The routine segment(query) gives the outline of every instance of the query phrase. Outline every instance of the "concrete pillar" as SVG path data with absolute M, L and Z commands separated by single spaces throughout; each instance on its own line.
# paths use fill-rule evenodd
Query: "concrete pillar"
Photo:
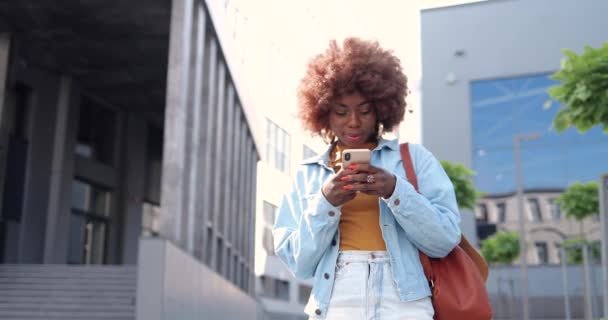
M 238 227 L 238 247 L 241 257 L 245 258 L 244 251 L 246 238 L 245 233 L 247 227 L 246 220 L 248 207 L 247 202 L 245 197 L 246 193 L 247 179 L 248 174 L 247 165 L 248 143 L 247 134 L 248 130 L 243 116 L 242 121 L 239 125 L 241 129 L 240 147 L 241 153 L 239 160 L 240 172 L 239 178 L 238 193 L 240 198 L 239 203 L 238 218 L 239 222 Z
M 10 35 L 6 33 L 1 33 L 0 36 L 0 208 L 2 208 L 4 189 L 5 172 L 7 151 L 8 147 L 8 134 L 5 122 L 4 109 L 4 104 L 6 97 L 7 76 L 9 67 L 10 45 Z M 1 213 L 0 215 L 0 221 L 2 220 Z
M 0 126 L 3 122 L 3 109 L 5 97 L 6 83 L 9 66 L 10 46 L 10 34 L 6 33 L 0 33 Z
M 242 127 L 241 122 L 242 117 L 239 103 L 235 103 L 232 122 L 233 133 L 232 148 L 231 177 L 230 208 L 230 217 L 228 237 L 233 246 L 233 252 L 237 253 L 238 249 L 237 241 L 238 237 L 237 232 L 237 227 L 240 223 L 239 218 L 239 212 L 240 196 L 236 190 L 238 190 L 239 182 L 239 178 L 241 174 L 239 165 L 242 153 L 240 148 L 241 134 Z
M 197 241 L 197 234 L 206 226 L 197 220 L 197 213 L 200 209 L 199 195 L 208 191 L 202 189 L 199 182 L 202 174 L 199 164 L 201 153 L 201 141 L 200 136 L 203 131 L 203 95 L 203 76 L 204 72 L 203 68 L 204 64 L 205 34 L 206 16 L 201 3 L 198 0 L 193 11 L 194 17 L 194 23 L 193 42 L 195 45 L 193 51 L 194 55 L 193 60 L 194 71 L 192 80 L 194 84 L 191 96 L 191 125 L 190 138 L 189 169 L 188 192 L 189 192 L 187 208 L 187 240 L 186 247 L 188 252 L 195 254 L 195 247 L 203 245 L 202 241 Z
M 212 165 L 214 157 L 214 141 L 215 115 L 217 111 L 215 105 L 217 98 L 217 68 L 215 67 L 217 63 L 217 45 L 215 37 L 211 36 L 205 39 L 204 78 L 202 85 L 203 89 L 203 103 L 202 107 L 204 123 L 206 129 L 200 137 L 201 144 L 199 162 L 201 177 L 202 192 L 200 196 L 199 213 L 199 225 L 201 228 L 201 233 L 198 238 L 201 244 L 199 258 L 211 266 L 212 254 L 211 244 L 208 240 L 213 237 L 209 232 L 213 222 L 212 208 L 211 203 L 211 189 L 213 177 Z
M 188 111 L 189 74 L 190 70 L 192 20 L 193 0 L 173 0 L 171 18 L 166 102 L 165 113 L 162 180 L 161 195 L 161 220 L 160 231 L 163 236 L 183 247 L 185 240 L 182 230 L 182 217 L 185 207 L 184 201 L 187 194 L 186 187 L 186 134 Z
M 51 189 L 52 164 L 56 153 L 55 147 L 57 120 L 59 114 L 66 115 L 58 111 L 58 96 L 60 88 L 65 92 L 65 82 L 61 81 L 58 77 L 36 69 L 25 67 L 17 71 L 19 81 L 32 88 L 33 92 L 30 119 L 30 128 L 31 138 L 29 144 L 27 171 L 27 180 L 25 190 L 18 250 L 18 263 L 40 263 L 44 261 L 45 239 L 49 201 L 49 196 Z
M 257 165 L 258 159 L 253 137 L 251 136 L 249 147 L 251 155 L 248 165 L 251 172 L 249 185 L 248 200 L 250 208 L 248 211 L 248 224 L 247 255 L 246 255 L 248 270 L 249 282 L 248 291 L 251 296 L 255 293 L 255 278 L 253 270 L 254 262 L 255 226 L 256 222 L 256 191 L 257 169 Z
M 147 134 L 147 122 L 142 116 L 133 113 L 129 113 L 126 120 L 125 135 L 126 139 L 124 148 L 125 162 L 124 171 L 122 175 L 123 179 L 120 184 L 124 187 L 124 194 L 122 207 L 119 211 L 124 213 L 123 226 L 122 231 L 123 235 L 122 240 L 122 253 L 121 262 L 124 264 L 136 264 L 137 262 L 139 240 L 142 229 L 143 202 L 145 189 L 146 177 Z
M 209 106 L 216 110 L 215 115 L 215 120 L 213 124 L 213 129 L 214 133 L 213 137 L 214 141 L 213 143 L 214 147 L 213 154 L 214 158 L 212 162 L 212 185 L 210 189 L 207 189 L 211 196 L 210 200 L 212 205 L 210 213 L 213 217 L 213 228 L 216 234 L 222 231 L 220 219 L 223 219 L 223 205 L 221 201 L 223 197 L 222 193 L 223 179 L 221 172 L 221 167 L 223 160 L 225 150 L 224 139 L 222 132 L 222 127 L 224 123 L 225 103 L 225 90 L 226 68 L 224 62 L 220 60 L 217 65 L 218 72 L 217 85 L 217 104 Z M 222 270 L 224 259 L 219 262 L 217 258 L 225 248 L 225 239 L 221 240 L 223 244 L 221 248 L 218 244 L 217 237 L 215 237 L 212 246 L 212 269 L 217 270 Z
M 221 166 L 222 176 L 222 180 L 223 208 L 221 214 L 224 218 L 224 225 L 221 231 L 224 236 L 225 242 L 233 245 L 230 238 L 229 231 L 231 224 L 231 217 L 233 213 L 231 210 L 231 203 L 233 199 L 232 191 L 234 187 L 232 183 L 232 178 L 234 174 L 232 167 L 234 160 L 233 155 L 234 135 L 233 118 L 235 113 L 235 93 L 232 84 L 228 84 L 227 89 L 227 99 L 225 108 L 227 113 L 223 128 L 225 145 L 223 151 L 224 160 Z M 232 265 L 228 260 L 225 269 L 225 274 L 229 275 L 228 266 Z
M 66 263 L 67 259 L 69 226 L 71 203 L 71 189 L 74 173 L 74 147 L 76 142 L 79 105 L 79 89 L 72 79 L 68 77 L 61 77 L 58 105 L 55 120 L 57 127 L 53 141 L 53 149 L 49 198 L 45 239 L 44 263 Z

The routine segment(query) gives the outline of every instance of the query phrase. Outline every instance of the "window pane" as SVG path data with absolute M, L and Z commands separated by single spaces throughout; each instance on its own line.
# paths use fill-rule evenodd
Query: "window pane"
M 235 255 L 233 257 L 233 267 L 232 269 L 233 273 L 232 275 L 233 283 L 238 286 L 239 279 L 238 278 L 238 257 L 239 256 Z
M 68 253 L 68 263 L 73 264 L 79 264 L 83 263 L 83 258 L 85 238 L 85 217 L 80 215 L 71 214 L 70 219 L 70 233 Z
M 249 269 L 243 265 L 243 290 L 246 292 L 250 291 L 249 290 L 249 286 L 250 276 Z
M 266 119 L 267 123 L 267 131 L 266 154 L 269 164 L 279 170 L 285 172 L 289 172 L 290 135 L 287 132 L 268 119 Z
M 549 205 L 551 209 L 551 219 L 556 220 L 560 220 L 562 215 L 561 209 L 559 205 L 554 201 L 557 199 L 553 198 L 549 198 L 551 199 L 548 199 Z
M 274 279 L 270 277 L 265 276 L 261 276 L 260 279 L 261 284 L 262 292 L 261 291 L 262 296 L 274 298 Z
M 280 300 L 289 301 L 289 283 L 288 281 L 280 280 L 275 280 L 275 297 Z
M 299 293 L 298 300 L 300 304 L 305 304 L 307 303 L 311 293 L 312 287 L 305 285 L 300 285 L 299 288 Z
M 105 237 L 106 228 L 105 223 L 92 223 L 88 224 L 90 235 L 90 242 L 85 245 L 88 250 L 88 263 L 95 264 L 100 264 L 104 263 Z
M 216 264 L 216 272 L 223 274 L 222 272 L 223 268 L 223 254 L 224 256 L 223 240 L 220 238 L 217 239 Z
M 504 223 L 506 218 L 506 203 L 502 202 L 504 203 L 498 203 L 497 206 L 497 222 L 500 223 Z
M 212 228 L 207 228 L 206 244 L 205 253 L 205 263 L 209 266 L 211 267 L 212 253 L 213 235 Z
M 80 107 L 78 129 L 76 148 L 75 153 L 87 158 L 110 165 L 113 164 L 116 122 L 116 116 L 114 111 L 100 106 L 91 100 L 84 98 Z
M 95 188 L 91 188 L 91 205 L 93 206 L 91 212 L 96 214 L 105 216 L 109 216 L 110 212 L 110 205 L 111 197 L 109 192 Z
M 532 221 L 542 221 L 542 217 L 538 199 L 534 198 L 528 199 L 528 200 L 531 212 L 531 217 Z
M 74 180 L 72 184 L 72 208 L 78 209 L 84 211 L 89 211 L 89 205 L 88 205 L 90 194 L 90 186 L 87 184 L 78 180 Z
M 479 219 L 484 222 L 488 222 L 488 210 L 487 205 L 483 203 L 478 205 L 479 211 Z
M 275 206 L 265 201 L 263 203 L 264 217 L 264 221 L 266 224 L 271 226 L 274 225 L 275 219 L 275 213 L 278 208 Z
M 536 242 L 535 245 L 537 253 L 538 259 L 539 264 L 546 264 L 549 262 L 548 255 L 547 243 L 545 242 Z
M 263 237 L 263 244 L 264 248 L 267 252 L 270 255 L 274 255 L 274 243 L 271 229 L 267 227 L 264 228 Z

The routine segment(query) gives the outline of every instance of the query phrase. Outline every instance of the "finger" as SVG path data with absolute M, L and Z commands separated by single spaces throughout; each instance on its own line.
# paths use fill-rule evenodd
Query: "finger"
M 341 178 L 347 175 L 351 174 L 353 173 L 346 169 L 341 169 L 333 176 L 333 180 L 337 182 L 338 181 L 342 181 Z
M 363 192 L 365 193 L 369 191 L 370 189 L 370 185 L 366 183 L 357 183 L 350 184 L 351 188 L 349 189 L 356 192 Z
M 349 170 L 356 173 L 367 172 L 369 172 L 370 163 L 357 163 L 349 166 L 348 169 Z
M 361 173 L 357 174 L 350 174 L 342 177 L 340 180 L 344 182 L 352 184 L 353 183 L 363 183 L 367 182 L 367 178 L 368 174 L 364 173 Z

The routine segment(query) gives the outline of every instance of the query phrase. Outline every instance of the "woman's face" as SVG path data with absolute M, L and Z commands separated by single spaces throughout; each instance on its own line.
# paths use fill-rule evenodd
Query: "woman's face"
M 337 99 L 331 104 L 329 118 L 329 126 L 331 131 L 335 134 L 338 139 L 338 143 L 348 148 L 360 148 L 369 142 L 374 141 L 376 134 L 376 114 L 371 101 L 366 100 L 362 95 L 356 94 L 344 95 Z

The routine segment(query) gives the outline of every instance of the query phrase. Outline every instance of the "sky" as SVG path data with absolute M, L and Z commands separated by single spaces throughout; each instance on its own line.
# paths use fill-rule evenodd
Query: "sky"
M 422 143 L 421 116 L 421 87 L 422 69 L 421 64 L 420 13 L 422 9 L 484 1 L 440 0 L 300 0 L 206 0 L 221 43 L 243 105 L 249 106 L 246 114 L 252 125 L 252 130 L 260 147 L 264 145 L 266 123 L 267 119 L 280 125 L 292 135 L 294 145 L 303 143 L 320 153 L 326 146 L 319 138 L 314 138 L 308 133 L 302 131 L 300 122 L 296 117 L 296 89 L 310 57 L 324 51 L 332 38 L 341 41 L 344 37 L 353 36 L 377 40 L 384 48 L 392 50 L 401 62 L 404 72 L 407 76 L 410 93 L 407 98 L 408 110 L 403 121 L 393 133 L 384 134 L 386 138 L 398 138 L 402 142 Z
M 265 116 L 271 115 L 282 123 L 298 124 L 295 118 L 295 90 L 309 58 L 325 49 L 331 39 L 341 40 L 349 35 L 378 40 L 383 47 L 393 50 L 400 59 L 405 72 L 408 77 L 411 93 L 407 100 L 415 113 L 406 113 L 406 119 L 397 134 L 412 142 L 421 142 L 420 117 L 420 82 L 421 76 L 420 9 L 477 1 L 415 0 L 404 1 L 398 0 L 310 0 L 305 1 L 287 0 L 208 0 L 219 30 L 224 30 L 226 40 L 224 46 L 228 55 L 232 56 L 233 73 L 238 74 L 241 95 L 254 107 L 259 128 L 264 128 Z
M 549 79 L 549 73 L 512 78 L 478 81 L 472 83 L 470 88 L 472 114 L 473 158 L 473 168 L 477 173 L 475 180 L 477 187 L 482 191 L 490 194 L 511 192 L 515 191 L 514 168 L 513 135 L 536 132 L 539 136 L 538 140 L 522 142 L 521 157 L 524 189 L 563 189 L 575 182 L 597 181 L 601 173 L 608 172 L 608 140 L 600 127 L 596 127 L 583 134 L 572 128 L 558 134 L 552 126 L 552 121 L 559 108 L 559 103 L 554 101 L 548 110 L 543 107 L 550 98 L 546 90 L 552 86 L 556 85 L 556 81 Z

